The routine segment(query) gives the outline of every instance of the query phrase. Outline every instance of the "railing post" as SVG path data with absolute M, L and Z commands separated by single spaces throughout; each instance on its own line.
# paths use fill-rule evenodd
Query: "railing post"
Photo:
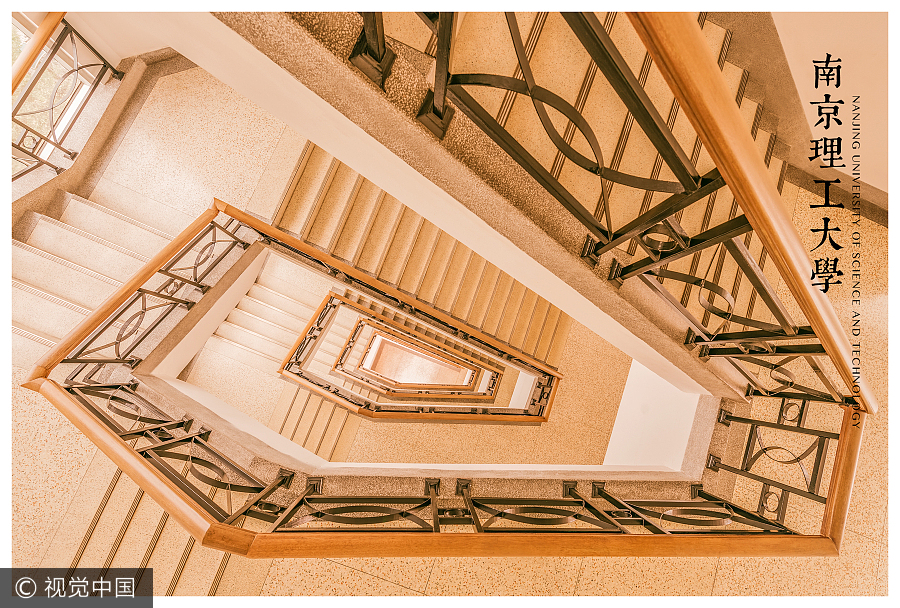
M 437 40 L 435 62 L 434 88 L 427 93 L 417 115 L 417 119 L 423 124 L 439 139 L 443 139 L 455 109 L 448 104 L 446 99 L 449 76 L 449 67 L 454 17 L 454 12 L 443 12 L 438 13 L 436 26 L 432 23 Z
M 382 12 L 362 12 L 364 26 L 348 60 L 379 87 L 383 89 L 396 55 L 385 43 Z

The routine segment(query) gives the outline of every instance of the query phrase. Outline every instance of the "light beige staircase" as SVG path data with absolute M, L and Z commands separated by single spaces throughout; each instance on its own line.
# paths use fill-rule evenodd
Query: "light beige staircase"
M 146 224 L 116 210 L 70 194 L 60 220 L 31 212 L 25 219 L 31 228 L 25 241 L 12 240 L 12 318 L 13 364 L 27 369 L 52 345 L 56 343 L 154 255 L 172 236 L 160 229 Z M 174 222 L 186 226 L 192 219 L 170 208 L 161 206 L 155 215 L 167 218 L 169 226 Z
M 343 260 L 456 319 L 463 330 L 468 326 L 486 333 L 515 349 L 557 368 L 571 321 L 570 317 L 452 237 L 312 144 L 308 144 L 301 159 L 295 183 L 278 215 L 278 227 Z

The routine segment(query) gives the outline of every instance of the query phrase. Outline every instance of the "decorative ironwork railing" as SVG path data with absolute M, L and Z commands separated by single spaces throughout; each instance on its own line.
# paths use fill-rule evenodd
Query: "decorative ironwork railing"
M 798 300 L 810 324 L 795 321 L 761 267 L 769 256 L 778 265 L 780 248 L 763 247 L 759 264 L 749 250 L 755 227 L 740 210 L 753 202 L 745 198 L 733 203 L 727 220 L 711 227 L 708 220 L 718 192 L 726 183 L 718 167 L 700 176 L 696 167 L 703 142 L 698 134 L 690 156 L 684 151 L 672 131 L 680 106 L 689 116 L 691 108 L 672 100 L 668 119 L 664 119 L 644 88 L 654 59 L 648 50 L 639 74 L 628 65 L 610 35 L 617 15 L 609 12 L 603 24 L 594 13 L 537 13 L 526 39 L 516 13 L 505 13 L 510 54 L 515 57 L 515 75 L 492 73 L 451 73 L 450 58 L 457 31 L 454 13 L 416 13 L 432 32 L 435 62 L 434 84 L 419 112 L 419 120 L 439 138 L 443 138 L 454 106 L 462 112 L 567 209 L 588 231 L 581 257 L 594 266 L 602 256 L 627 245 L 629 257 L 639 249 L 645 254 L 624 262 L 624 249 L 613 259 L 608 279 L 618 285 L 636 276 L 683 317 L 689 329 L 685 342 L 690 349 L 699 346 L 698 356 L 722 358 L 748 382 L 747 395 L 809 399 L 839 405 L 853 405 L 861 397 L 869 407 L 878 408 L 867 388 L 853 378 L 849 365 L 849 342 L 833 325 L 823 334 L 825 309 L 805 307 L 804 297 Z M 626 107 L 624 134 L 634 126 L 642 130 L 658 154 L 650 178 L 619 171 L 626 138 L 620 137 L 614 152 L 601 149 L 596 126 L 585 117 L 585 103 L 601 78 Z M 563 20 L 590 60 L 577 97 L 573 103 L 541 85 L 531 66 L 542 29 L 549 19 Z M 533 109 L 535 130 L 548 139 L 555 155 L 534 148 L 534 141 L 522 141 L 508 123 L 514 100 L 525 100 Z M 354 52 L 380 57 L 386 47 L 383 28 L 365 27 Z M 612 186 L 645 193 L 640 211 L 616 209 L 610 194 Z M 499 110 L 491 112 L 472 93 L 478 88 L 505 92 Z M 705 209 L 706 216 L 697 233 L 689 234 L 682 225 L 682 215 L 690 209 Z M 564 166 L 597 186 L 577 193 L 560 177 Z M 831 357 L 851 394 L 839 389 L 827 373 L 822 356 Z M 698 270 L 700 255 L 712 249 L 717 268 L 712 277 Z M 728 289 L 720 275 L 724 264 L 735 269 L 733 285 Z M 801 383 L 796 377 L 812 370 L 818 386 Z M 362 13 L 365 23 L 381 23 L 381 13 Z M 691 270 L 676 271 L 672 265 L 689 257 Z M 743 277 L 752 292 L 738 302 Z M 688 303 L 695 297 L 702 312 L 697 318 Z M 585 200 L 584 191 L 599 191 L 599 200 Z M 658 179 L 664 165 L 675 180 Z M 668 195 L 651 207 L 654 192 Z M 502 41 L 491 40 L 492 54 Z M 583 145 L 577 149 L 573 142 L 576 134 Z M 757 153 L 746 162 L 760 163 Z M 809 268 L 799 280 L 809 280 Z M 743 190 L 731 185 L 736 197 Z M 771 159 L 771 140 L 765 163 Z M 760 237 L 770 246 L 768 233 Z M 615 224 L 614 218 L 631 218 Z
M 854 407 L 846 407 L 839 435 L 806 428 L 806 404 L 784 403 L 775 423 L 722 414 L 722 423 L 753 425 L 748 446 L 740 468 L 712 458 L 710 464 L 765 484 L 757 506 L 744 506 L 694 487 L 690 500 L 654 500 L 625 498 L 600 481 L 592 483 L 590 498 L 578 491 L 578 482 L 563 482 L 561 497 L 534 496 L 522 497 L 474 495 L 474 486 L 484 482 L 458 479 L 454 496 L 440 495 L 440 481 L 428 478 L 422 496 L 322 496 L 327 478 L 306 478 L 304 486 L 290 489 L 297 472 L 282 469 L 267 482 L 239 465 L 210 443 L 212 431 L 187 418 L 177 419 L 152 402 L 129 373 L 127 380 L 83 378 L 62 386 L 46 376 L 77 349 L 85 356 L 95 331 L 113 316 L 126 314 L 121 306 L 164 268 L 163 277 L 196 286 L 224 254 L 212 253 L 223 240 L 230 249 L 242 243 L 230 221 L 223 227 L 213 221 L 220 212 L 268 237 L 292 238 L 217 200 L 214 204 L 108 300 L 39 361 L 24 384 L 46 397 L 149 495 L 205 546 L 251 557 L 332 556 L 336 544 L 347 543 L 359 554 L 374 555 L 695 555 L 836 555 L 841 540 L 866 413 Z M 814 447 L 779 460 L 786 465 L 796 465 L 815 452 L 814 463 L 803 487 L 751 470 L 778 448 L 759 434 L 762 428 L 814 437 Z M 798 534 L 783 523 L 788 494 L 826 503 L 822 534 Z M 823 457 L 833 439 L 837 441 L 833 471 L 826 481 Z M 115 356 L 92 364 L 129 370 L 129 356 Z M 248 517 L 270 523 L 265 532 L 253 532 L 241 526 Z M 288 244 L 303 253 L 300 242 Z M 199 252 L 192 262 L 188 252 Z M 828 495 L 820 490 L 827 481 Z
M 178 307 L 190 309 L 194 302 L 188 299 L 189 292 L 195 289 L 204 294 L 210 287 L 204 281 L 226 255 L 238 246 L 245 248 L 249 245 L 234 234 L 241 225 L 229 217 L 224 226 L 213 221 L 156 271 L 155 275 L 141 286 L 70 353 L 60 362 L 79 364 L 66 379 L 68 385 L 93 383 L 105 364 L 124 364 L 133 368 L 142 360 L 134 355 L 135 351 L 156 328 Z
M 67 137 L 96 90 L 108 72 L 119 80 L 123 74 L 116 70 L 66 21 L 62 19 L 62 29 L 30 70 L 30 80 L 12 104 L 12 156 L 14 169 L 11 180 L 16 180 L 43 165 L 61 174 L 64 169 L 48 160 L 55 149 L 72 160 L 78 153 L 63 146 Z M 85 62 L 84 53 L 92 57 Z
M 240 527 L 246 517 L 270 523 L 265 533 L 377 532 L 486 533 L 496 534 L 533 533 L 620 534 L 758 534 L 797 535 L 783 523 L 705 492 L 700 484 L 692 487 L 690 500 L 653 500 L 624 498 L 607 490 L 605 482 L 592 482 L 590 499 L 579 493 L 577 481 L 561 482 L 561 497 L 505 497 L 472 495 L 475 484 L 471 479 L 456 479 L 455 496 L 440 496 L 440 479 L 426 479 L 422 496 L 349 496 L 323 495 L 327 478 L 307 477 L 304 486 L 290 491 L 296 473 L 282 468 L 269 483 L 261 480 L 210 444 L 211 429 L 194 429 L 195 421 L 189 418 L 174 420 L 137 392 L 138 383 L 123 385 L 70 386 L 66 389 L 84 408 L 130 446 L 131 450 L 187 495 L 212 519 L 227 526 Z M 214 499 L 218 491 L 225 492 L 224 505 Z

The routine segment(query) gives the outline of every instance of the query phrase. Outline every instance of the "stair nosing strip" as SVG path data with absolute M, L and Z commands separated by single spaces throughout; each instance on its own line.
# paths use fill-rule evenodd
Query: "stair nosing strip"
M 13 245 L 39 256 L 87 275 L 95 279 L 109 284 L 115 286 L 121 286 L 123 282 L 111 278 L 70 261 L 23 242 L 15 240 L 12 240 Z
M 88 206 L 96 209 L 111 216 L 131 224 L 144 230 L 166 239 L 170 241 L 174 240 L 174 237 L 166 233 L 116 211 L 77 195 L 72 194 L 72 199 Z
M 48 347 L 53 347 L 58 343 L 58 339 L 56 342 L 16 325 L 11 325 L 12 333 L 39 343 Z
M 254 331 L 232 322 L 225 320 L 219 327 L 226 324 L 236 327 L 243 331 L 254 335 L 264 339 L 275 344 L 289 349 L 291 345 L 289 344 L 283 344 L 276 341 L 269 337 Z
M 261 305 L 290 317 L 297 320 L 302 323 L 306 323 L 308 321 L 291 313 L 272 305 L 248 295 L 246 295 L 242 298 L 242 302 L 245 299 Z M 235 308 L 244 312 L 248 312 L 241 310 L 243 309 Z M 240 305 L 240 301 L 238 305 Z
M 90 309 L 84 307 L 61 298 L 60 297 L 23 282 L 15 278 L 12 278 L 12 287 L 26 292 L 53 303 L 71 310 L 78 313 L 86 316 L 92 312 Z
M 235 307 L 231 312 L 235 312 L 236 311 L 240 314 L 246 315 L 258 320 L 262 322 L 273 326 L 277 328 L 281 329 L 290 334 L 294 334 L 298 333 L 289 328 L 285 327 L 256 315 L 247 311 Z M 239 324 L 233 323 L 231 323 L 237 325 Z M 226 319 L 227 322 L 227 316 Z
M 85 231 L 81 229 L 44 215 L 39 215 L 39 221 L 43 221 L 62 229 L 73 233 L 98 243 L 104 246 L 146 263 L 150 258 L 134 252 L 114 243 Z
M 214 337 L 218 339 L 233 345 L 239 348 L 249 351 L 262 357 L 276 362 L 280 363 L 280 360 L 274 358 L 266 354 L 244 345 L 240 344 L 222 336 L 217 334 L 213 334 Z

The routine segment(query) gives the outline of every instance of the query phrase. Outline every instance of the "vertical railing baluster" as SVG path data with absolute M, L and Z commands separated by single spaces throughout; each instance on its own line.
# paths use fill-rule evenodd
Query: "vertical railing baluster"
M 380 62 L 384 57 L 386 47 L 384 38 L 383 15 L 379 12 L 362 12 L 364 31 L 366 39 L 368 52 L 376 62 Z
M 386 44 L 385 39 L 382 12 L 362 12 L 363 28 L 348 60 L 378 86 L 383 89 L 385 82 L 388 77 L 396 55 Z

